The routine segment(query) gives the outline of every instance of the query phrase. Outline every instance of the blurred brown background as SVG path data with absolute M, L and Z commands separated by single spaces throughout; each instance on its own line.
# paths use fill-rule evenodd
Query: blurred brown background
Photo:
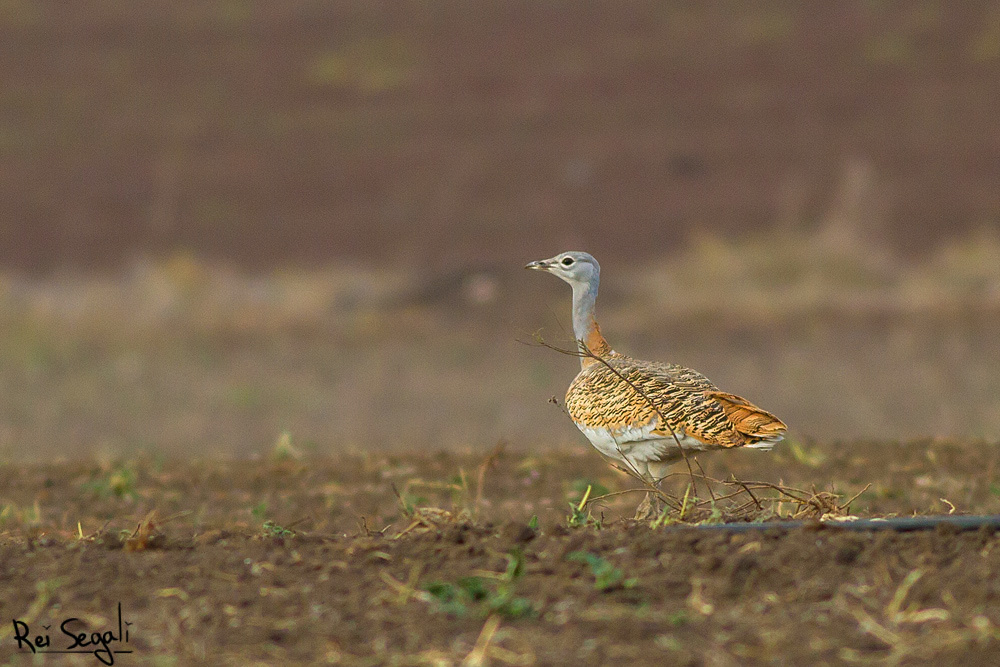
M 575 362 L 514 342 L 543 325 L 551 342 L 565 343 L 569 290 L 547 277 L 521 274 L 522 264 L 570 248 L 588 249 L 603 262 L 605 331 L 619 350 L 696 366 L 721 385 L 778 412 L 801 435 L 830 437 L 1000 436 L 1000 360 L 994 332 L 1000 297 L 996 228 L 1000 215 L 1000 3 L 994 2 L 447 2 L 80 1 L 70 4 L 7 0 L 0 10 L 0 247 L 2 320 L 0 446 L 20 453 L 157 448 L 238 453 L 265 450 L 283 429 L 318 447 L 483 446 L 503 437 L 524 448 L 579 440 L 566 419 L 544 400 L 565 390 Z

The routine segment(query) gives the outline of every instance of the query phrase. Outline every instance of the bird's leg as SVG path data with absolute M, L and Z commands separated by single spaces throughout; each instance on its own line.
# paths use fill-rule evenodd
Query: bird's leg
M 648 465 L 648 470 L 653 484 L 658 488 L 667 475 L 669 467 L 675 462 L 674 458 L 657 462 L 650 462 Z
M 646 494 L 636 511 L 635 519 L 641 521 L 649 520 L 658 516 L 662 510 L 661 503 L 658 496 L 659 495 L 650 489 Z M 644 481 L 655 487 L 658 485 L 658 480 L 650 473 L 648 461 L 635 465 L 635 469 L 639 472 Z
M 658 517 L 664 509 L 664 504 L 660 498 L 659 494 L 653 491 L 648 491 L 645 498 L 637 510 L 636 519 L 645 520 Z M 643 479 L 654 488 L 658 489 L 672 461 L 663 461 L 661 462 L 645 462 L 641 470 Z

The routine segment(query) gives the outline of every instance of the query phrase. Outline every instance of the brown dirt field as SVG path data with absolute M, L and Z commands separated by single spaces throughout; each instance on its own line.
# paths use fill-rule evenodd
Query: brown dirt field
M 66 646 L 58 625 L 72 617 L 77 631 L 117 631 L 118 603 L 131 636 L 115 664 L 791 664 L 982 664 L 1000 649 L 1000 551 L 992 531 L 857 534 L 829 522 L 784 532 L 774 525 L 791 517 L 999 513 L 1000 356 L 995 335 L 1000 303 L 1000 188 L 995 99 L 1000 98 L 1000 16 L 995 2 L 688 3 L 614 2 L 311 2 L 84 0 L 65 7 L 11 0 L 0 3 L 0 489 L 0 663 L 95 665 L 95 654 L 27 658 L 14 619 Z M 781 415 L 794 429 L 776 452 L 701 456 L 707 476 L 759 481 L 754 496 L 726 482 L 689 487 L 686 471 L 666 482 L 672 509 L 655 520 L 636 521 L 634 482 L 600 460 L 550 404 L 574 373 L 572 360 L 519 344 L 542 326 L 548 341 L 562 344 L 569 306 L 565 286 L 523 274 L 520 265 L 569 246 L 591 249 L 603 262 L 602 325 L 622 352 L 686 364 Z M 760 523 L 756 532 L 729 536 L 697 527 L 725 520 Z M 493 459 L 484 450 L 499 439 L 513 444 Z
M 760 532 L 730 536 L 676 524 L 658 527 L 629 519 L 638 497 L 620 494 L 591 506 L 584 526 L 570 527 L 566 518 L 586 483 L 617 491 L 633 486 L 628 478 L 606 466 L 592 450 L 582 448 L 540 455 L 501 450 L 479 478 L 483 455 L 446 453 L 295 458 L 295 454 L 241 462 L 142 459 L 0 466 L 3 532 L 0 536 L 0 654 L 12 664 L 24 664 L 12 635 L 12 617 L 29 624 L 33 633 L 50 624 L 54 648 L 66 640 L 56 631 L 62 620 L 76 616 L 78 631 L 116 630 L 119 601 L 133 654 L 116 656 L 116 664 L 460 664 L 607 664 L 613 660 L 636 664 L 982 664 L 1000 643 L 1000 540 L 990 532 L 850 533 L 828 525 L 782 533 L 767 529 L 797 508 L 765 501 Z M 1000 455 L 992 444 L 953 441 L 818 443 L 792 441 L 769 455 L 751 452 L 701 456 L 708 475 L 768 481 L 839 494 L 841 501 L 860 492 L 850 511 L 862 517 L 940 512 L 1000 512 L 1000 491 L 992 481 Z M 92 654 L 65 658 L 72 664 L 97 664 Z M 684 476 L 667 482 L 670 493 L 683 492 Z M 154 508 L 159 513 L 152 526 L 136 528 Z M 694 519 L 714 521 L 705 507 Z M 404 513 L 392 487 L 410 507 Z
M 988 1 L 846 2 L 814 4 L 777 0 L 752 3 L 572 2 L 402 2 L 308 2 L 84 0 L 56 9 L 24 0 L 11 0 L 0 7 L 0 204 L 0 264 L 30 270 L 118 266 L 135 254 L 185 247 L 253 269 L 347 258 L 385 264 L 401 261 L 437 268 L 515 256 L 525 261 L 573 245 L 621 259 L 654 257 L 678 247 L 694 229 L 746 235 L 776 224 L 811 227 L 828 216 L 851 215 L 896 247 L 927 251 L 944 236 L 1000 220 L 995 102 L 1000 94 L 1000 34 L 996 4 Z M 843 192 L 861 181 L 864 197 Z

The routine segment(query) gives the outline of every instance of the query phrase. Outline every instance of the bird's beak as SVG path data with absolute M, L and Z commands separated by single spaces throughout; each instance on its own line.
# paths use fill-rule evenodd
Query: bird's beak
M 539 260 L 537 261 L 533 261 L 529 263 L 525 266 L 526 269 L 539 270 L 547 270 L 550 266 L 550 260 Z

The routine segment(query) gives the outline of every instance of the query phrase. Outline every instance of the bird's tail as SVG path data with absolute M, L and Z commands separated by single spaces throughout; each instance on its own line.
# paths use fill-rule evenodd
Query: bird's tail
M 747 439 L 747 446 L 755 446 L 768 449 L 782 439 L 783 435 L 787 428 L 785 424 L 772 414 L 754 405 L 747 400 L 733 394 L 722 392 L 713 392 L 708 395 L 721 405 L 726 416 L 732 423 L 737 431 Z

